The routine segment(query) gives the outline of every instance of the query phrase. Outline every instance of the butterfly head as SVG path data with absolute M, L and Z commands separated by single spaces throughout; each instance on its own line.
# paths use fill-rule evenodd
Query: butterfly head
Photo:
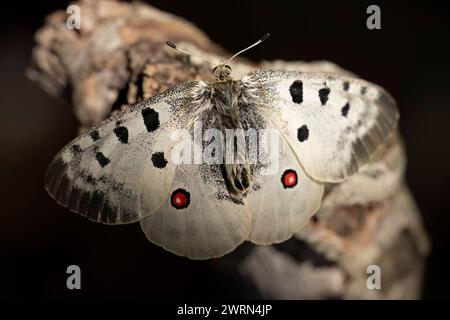
M 231 75 L 232 70 L 230 66 L 222 63 L 213 68 L 214 81 L 217 82 L 224 82 L 232 80 Z
M 224 63 L 220 62 L 219 64 L 214 67 L 213 72 L 214 78 L 214 82 L 226 82 L 232 80 L 231 75 L 231 67 L 227 63 L 229 62 L 242 53 L 259 44 L 265 40 L 270 36 L 270 33 L 266 33 L 255 43 L 242 50 L 235 54 L 229 59 Z M 167 40 L 166 44 L 173 49 L 188 55 L 191 55 L 191 53 L 185 50 L 178 48 L 175 43 Z M 209 58 L 198 56 L 202 59 L 208 62 L 213 65 L 214 65 L 212 61 Z

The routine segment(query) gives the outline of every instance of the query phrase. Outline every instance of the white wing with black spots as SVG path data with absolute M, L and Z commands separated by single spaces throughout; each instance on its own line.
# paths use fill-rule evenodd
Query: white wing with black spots
M 169 138 L 172 129 L 183 128 L 187 118 L 178 116 L 178 112 L 186 102 L 192 90 L 199 86 L 204 86 L 203 82 L 188 82 L 171 89 L 162 94 L 134 106 L 129 110 L 118 114 L 104 121 L 94 128 L 70 142 L 54 159 L 48 169 L 45 178 L 46 189 L 57 202 L 73 211 L 85 216 L 91 220 L 109 224 L 132 223 L 149 215 L 161 206 L 166 197 L 173 179 L 176 167 L 169 159 L 172 145 Z
M 317 73 L 307 73 L 284 71 L 260 70 L 251 73 L 243 79 L 243 83 L 257 83 L 260 91 L 269 109 L 269 116 L 275 120 L 280 130 L 284 135 L 308 175 L 317 181 L 324 182 L 340 182 L 358 170 L 363 164 L 367 162 L 374 151 L 396 128 L 399 117 L 395 101 L 383 88 L 363 80 L 342 76 Z

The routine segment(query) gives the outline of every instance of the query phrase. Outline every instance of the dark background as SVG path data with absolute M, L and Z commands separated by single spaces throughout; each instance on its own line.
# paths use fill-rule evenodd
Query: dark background
M 77 134 L 77 123 L 69 105 L 51 97 L 25 78 L 24 71 L 30 60 L 34 33 L 43 23 L 44 16 L 57 9 L 66 9 L 66 1 L 36 1 L 27 3 L 16 1 L 17 7 L 1 7 L 0 50 L 0 172 L 1 176 L 0 237 L 0 297 L 210 297 L 239 297 L 226 278 L 216 274 L 213 261 L 199 262 L 177 257 L 149 243 L 137 224 L 111 227 L 93 223 L 57 205 L 46 193 L 43 187 L 43 174 L 52 157 Z M 234 52 L 251 43 L 265 32 L 272 32 L 272 38 L 245 54 L 252 59 L 275 59 L 330 60 L 368 80 L 382 85 L 397 99 L 401 113 L 400 128 L 405 141 L 408 157 L 407 179 L 420 209 L 433 246 L 424 281 L 424 298 L 449 298 L 448 264 L 450 256 L 449 143 L 450 132 L 449 79 L 449 2 L 395 2 L 267 1 L 171 1 L 148 1 L 157 7 L 182 16 L 193 22 L 229 51 Z M 66 290 L 66 267 L 71 264 L 81 265 L 83 290 L 77 292 Z M 382 15 L 382 30 L 369 31 L 366 27 L 366 9 L 369 4 L 380 4 Z

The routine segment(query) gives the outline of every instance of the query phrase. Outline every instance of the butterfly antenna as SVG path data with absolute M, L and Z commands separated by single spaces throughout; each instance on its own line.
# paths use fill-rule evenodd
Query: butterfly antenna
M 218 64 L 216 64 L 211 60 L 205 57 L 195 55 L 190 52 L 181 49 L 177 47 L 175 43 L 171 41 L 167 41 L 166 44 L 170 47 L 175 50 L 183 53 L 189 56 L 194 56 L 199 58 L 205 61 L 206 61 L 212 65 L 212 66 L 216 66 Z
M 257 45 L 258 45 L 267 39 L 270 35 L 270 33 L 266 33 L 256 42 L 248 47 L 240 51 L 231 57 L 226 63 L 228 63 L 229 62 L 242 53 L 248 50 Z

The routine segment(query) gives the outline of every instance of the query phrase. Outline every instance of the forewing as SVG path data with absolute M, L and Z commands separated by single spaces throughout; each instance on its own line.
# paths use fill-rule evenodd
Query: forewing
M 274 119 L 279 129 L 284 135 L 307 174 L 316 181 L 325 182 L 340 182 L 358 170 L 363 164 L 367 162 L 374 151 L 396 128 L 398 119 L 398 113 L 395 101 L 384 89 L 376 85 L 360 79 L 328 74 L 265 70 L 260 70 L 250 74 L 243 79 L 244 83 L 256 84 L 267 107 L 264 111 L 270 117 Z
M 139 220 L 155 211 L 165 200 L 174 176 L 176 166 L 170 160 L 171 142 L 169 138 L 173 129 L 182 128 L 185 123 L 185 117 L 178 117 L 178 110 L 185 104 L 191 90 L 203 84 L 199 82 L 187 82 L 151 99 L 138 104 L 125 111 L 104 121 L 94 128 L 70 142 L 54 159 L 46 172 L 45 185 L 48 192 L 60 204 L 94 221 L 110 224 L 130 223 Z

